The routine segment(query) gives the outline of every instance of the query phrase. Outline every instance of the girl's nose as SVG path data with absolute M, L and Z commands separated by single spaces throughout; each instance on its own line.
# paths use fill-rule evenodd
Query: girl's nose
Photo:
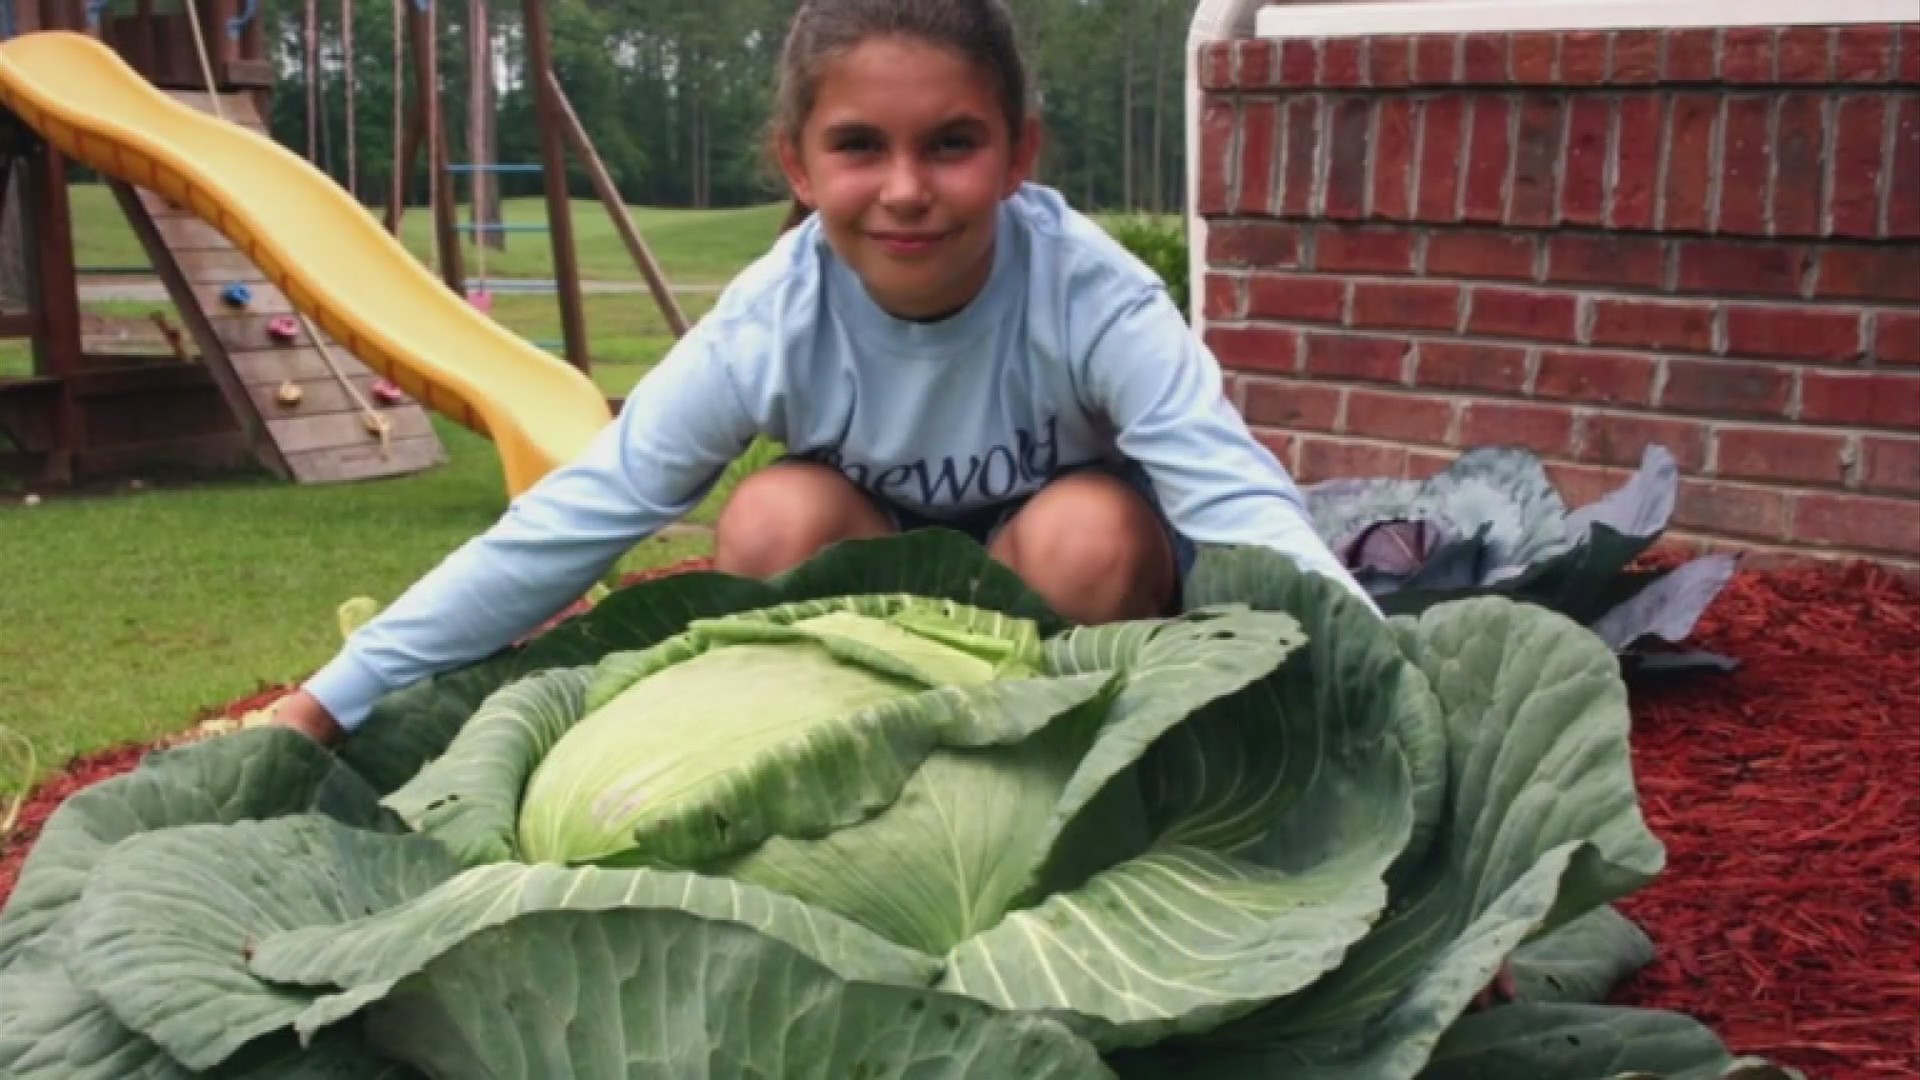
M 904 155 L 895 158 L 888 170 L 880 194 L 881 201 L 891 210 L 905 210 L 923 208 L 930 200 L 930 187 L 926 182 L 919 163 L 910 156 Z

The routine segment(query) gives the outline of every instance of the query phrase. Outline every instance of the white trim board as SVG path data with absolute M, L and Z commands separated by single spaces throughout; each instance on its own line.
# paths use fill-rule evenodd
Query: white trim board
M 1920 0 L 1611 0 L 1368 0 L 1350 3 L 1269 4 L 1257 11 L 1254 35 L 1264 38 L 1338 37 L 1383 34 L 1686 28 L 1692 27 L 1818 25 L 1920 22 Z

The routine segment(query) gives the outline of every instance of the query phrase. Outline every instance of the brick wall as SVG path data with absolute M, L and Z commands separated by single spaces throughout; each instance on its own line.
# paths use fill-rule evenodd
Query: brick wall
M 1201 53 L 1199 213 L 1208 221 L 1201 319 L 1244 415 L 1304 481 L 1340 475 L 1430 474 L 1467 445 L 1516 442 L 1542 453 L 1567 497 L 1583 502 L 1619 481 L 1650 439 L 1670 447 L 1685 471 L 1674 530 L 1715 545 L 1818 549 L 1920 565 L 1920 25 L 1494 34 L 1212 43 Z

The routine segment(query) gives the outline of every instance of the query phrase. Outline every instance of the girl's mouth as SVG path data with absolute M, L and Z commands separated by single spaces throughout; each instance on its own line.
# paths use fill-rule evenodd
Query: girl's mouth
M 931 250 L 950 234 L 943 232 L 921 232 L 889 231 L 869 233 L 870 237 L 891 254 L 908 256 L 922 254 Z

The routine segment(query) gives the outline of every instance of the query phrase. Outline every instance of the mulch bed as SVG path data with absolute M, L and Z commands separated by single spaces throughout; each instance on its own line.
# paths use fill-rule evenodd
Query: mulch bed
M 1669 868 L 1656 882 L 1619 905 L 1653 935 L 1656 960 L 1614 994 L 1616 1002 L 1684 1011 L 1710 1025 L 1737 1052 L 1763 1055 L 1827 1080 L 1865 1080 L 1920 1075 L 1920 727 L 1920 587 L 1868 566 L 1817 566 L 1740 572 L 1701 622 L 1694 643 L 1739 659 L 1739 671 L 1636 684 L 1633 693 L 1635 767 L 1646 819 L 1668 848 Z M 149 747 L 132 745 L 86 755 L 34 792 L 0 856 L 0 903 L 9 894 L 26 850 L 58 803 L 72 792 L 133 767 Z M 214 712 L 235 717 L 274 700 L 285 688 L 270 687 Z M 697 560 L 643 576 L 700 568 Z

